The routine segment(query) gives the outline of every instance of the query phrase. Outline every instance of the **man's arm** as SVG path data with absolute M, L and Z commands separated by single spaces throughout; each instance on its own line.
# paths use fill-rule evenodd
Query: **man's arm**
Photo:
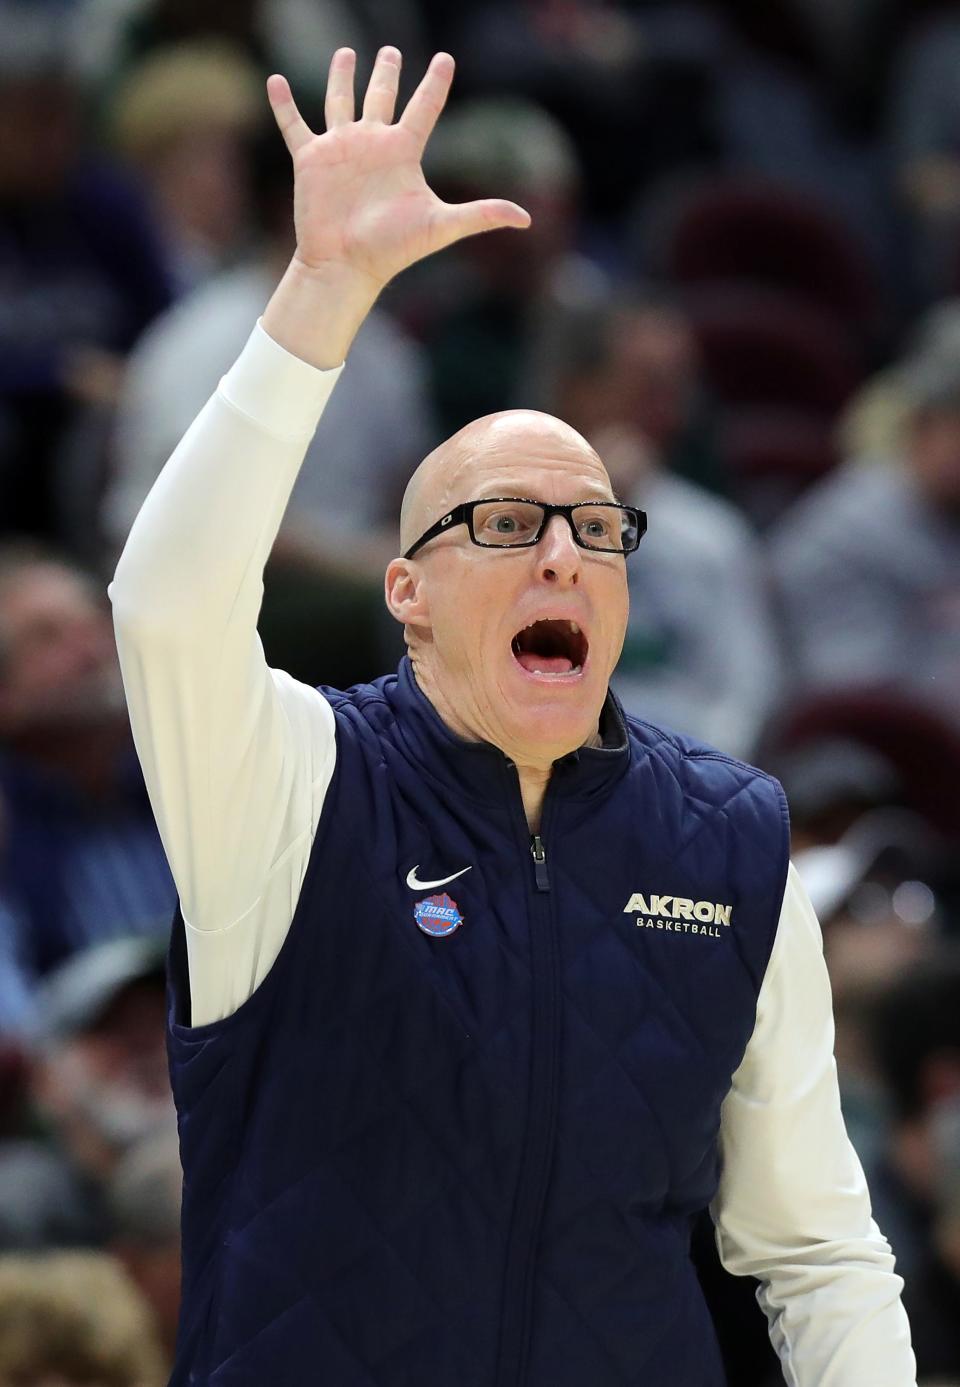
M 760 1279 L 759 1300 L 769 1320 L 770 1334 L 789 1387 L 915 1387 L 916 1371 L 907 1319 L 900 1298 L 902 1286 L 890 1249 L 873 1220 L 865 1177 L 842 1122 L 833 1050 L 833 1015 L 819 924 L 795 869 L 791 864 L 775 946 L 759 998 L 756 1027 L 722 1111 L 721 1140 L 724 1169 L 713 1208 L 720 1257 L 727 1271 Z
M 322 695 L 267 665 L 256 627 L 263 593 L 262 575 L 309 441 L 356 332 L 386 281 L 413 261 L 473 232 L 529 221 L 520 208 L 493 200 L 448 207 L 428 189 L 419 166 L 424 146 L 444 103 L 454 65 L 447 55 L 437 55 L 399 121 L 392 123 L 401 55 L 387 48 L 378 55 L 359 120 L 353 110 L 353 53 L 341 49 L 330 64 L 326 134 L 314 135 L 301 120 L 284 77 L 270 77 L 267 93 L 293 160 L 297 252 L 242 355 L 188 431 L 154 484 L 131 529 L 108 590 L 135 742 L 186 922 L 194 1025 L 227 1015 L 248 997 L 272 965 L 292 918 L 334 758 L 333 716 Z
M 256 627 L 263 594 L 263 569 L 311 434 L 339 372 L 318 372 L 274 344 L 258 324 L 239 359 L 188 431 L 154 484 L 131 530 L 109 590 L 132 731 L 160 833 L 178 890 L 187 932 L 193 1024 L 203 1024 L 235 1011 L 264 977 L 285 937 L 334 761 L 333 716 L 321 694 L 267 665 Z

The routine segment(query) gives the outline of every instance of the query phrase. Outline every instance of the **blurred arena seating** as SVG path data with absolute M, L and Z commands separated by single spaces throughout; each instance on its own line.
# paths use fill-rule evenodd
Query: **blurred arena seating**
M 865 376 L 863 358 L 854 337 L 825 310 L 786 294 L 749 285 L 699 286 L 684 297 L 701 351 L 705 378 L 717 397 L 728 405 L 786 406 L 818 413 L 825 419 L 833 418 L 852 395 Z
M 417 460 L 474 415 L 523 405 L 563 416 L 596 446 L 622 499 L 647 507 L 649 532 L 630 569 L 631 617 L 617 683 L 632 712 L 674 726 L 781 776 L 791 802 L 794 855 L 819 906 L 837 1016 L 837 1059 L 844 1113 L 899 1259 L 918 1270 L 910 1294 L 921 1387 L 960 1385 L 960 1107 L 951 1027 L 960 1013 L 960 794 L 960 306 L 960 9 L 931 0 L 788 1 L 762 6 L 747 0 L 525 0 L 518 4 L 426 0 L 0 0 L 0 814 L 0 1387 L 46 1383 L 51 1325 L 72 1348 L 57 1386 L 161 1387 L 172 1351 L 178 1302 L 178 1138 L 165 1067 L 163 957 L 175 893 L 130 736 L 105 590 L 143 497 L 252 326 L 291 253 L 290 162 L 269 117 L 262 83 L 281 70 L 317 126 L 327 61 L 338 45 L 356 47 L 361 82 L 382 42 L 403 49 L 402 101 L 433 50 L 453 51 L 459 75 L 428 155 L 427 174 L 445 198 L 512 197 L 533 212 L 530 233 L 480 236 L 418 265 L 380 296 L 309 452 L 266 571 L 259 631 L 269 663 L 306 682 L 348 685 L 394 665 L 402 638 L 381 607 L 382 568 L 395 549 L 397 502 Z M 697 1265 L 719 1328 L 731 1387 L 783 1387 L 751 1283 L 722 1272 L 706 1217 L 694 1229 Z M 920 1184 L 901 1168 L 904 1131 L 925 1162 Z M 902 1028 L 908 1044 L 883 1044 L 882 1024 Z
M 671 192 L 654 214 L 645 259 L 655 273 L 680 285 L 763 285 L 820 306 L 866 339 L 873 335 L 884 318 L 883 298 L 869 251 L 843 219 L 808 192 L 760 178 L 712 175 Z

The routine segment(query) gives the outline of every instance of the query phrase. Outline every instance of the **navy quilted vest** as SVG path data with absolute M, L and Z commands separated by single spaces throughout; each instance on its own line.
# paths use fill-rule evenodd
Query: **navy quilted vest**
M 782 791 L 773 779 L 716 751 L 625 716 L 611 696 L 603 714 L 604 748 L 579 750 L 555 764 L 537 840 L 530 841 L 514 766 L 493 746 L 460 741 L 441 722 L 403 661 L 398 674 L 344 693 L 322 689 L 335 710 L 339 757 L 290 931 L 270 974 L 236 1014 L 191 1029 L 183 927 L 178 908 L 171 942 L 168 1041 L 184 1168 L 182 1309 L 173 1387 L 715 1387 L 724 1381 L 712 1325 L 689 1255 L 691 1223 L 717 1189 L 719 1109 L 754 1027 L 756 1003 L 779 914 L 788 861 L 788 822 Z

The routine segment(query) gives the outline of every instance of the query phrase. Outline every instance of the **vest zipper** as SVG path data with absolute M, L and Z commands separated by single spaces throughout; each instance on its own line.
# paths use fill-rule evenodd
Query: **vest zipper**
M 533 835 L 531 839 L 531 851 L 535 866 L 535 875 L 537 890 L 541 892 L 546 892 L 550 889 L 545 850 L 542 838 L 538 835 Z
M 496 1387 L 522 1387 L 526 1380 L 533 1304 L 534 1274 L 543 1210 L 553 1160 L 556 1132 L 560 1026 L 560 999 L 557 946 L 545 842 L 540 834 L 529 836 L 524 818 L 523 831 L 534 866 L 531 896 L 531 955 L 532 1015 L 529 1095 L 526 1130 L 507 1244 Z M 545 823 L 549 813 L 545 805 Z

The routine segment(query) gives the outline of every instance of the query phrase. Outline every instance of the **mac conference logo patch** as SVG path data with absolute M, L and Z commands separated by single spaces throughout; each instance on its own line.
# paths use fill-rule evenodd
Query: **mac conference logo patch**
M 425 933 L 433 937 L 442 937 L 451 934 L 464 922 L 456 902 L 445 892 L 439 895 L 430 896 L 416 903 L 414 907 L 414 917 L 419 928 Z

